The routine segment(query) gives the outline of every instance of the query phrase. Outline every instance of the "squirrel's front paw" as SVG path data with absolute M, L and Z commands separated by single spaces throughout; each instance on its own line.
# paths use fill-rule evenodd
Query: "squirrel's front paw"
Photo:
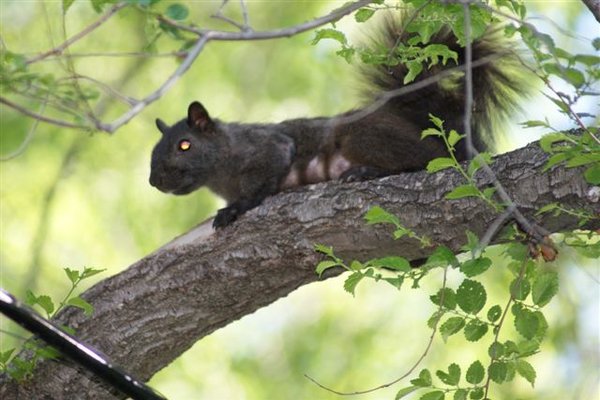
M 222 228 L 230 224 L 236 220 L 239 214 L 237 208 L 233 207 L 227 207 L 219 210 L 213 221 L 213 228 L 217 229 Z

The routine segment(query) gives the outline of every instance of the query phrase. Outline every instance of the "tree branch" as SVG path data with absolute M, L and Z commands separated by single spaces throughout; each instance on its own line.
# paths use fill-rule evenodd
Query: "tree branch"
M 598 22 L 600 22 L 600 0 L 582 0 L 582 1 L 588 8 L 595 17 Z
M 85 292 L 83 297 L 96 308 L 91 318 L 86 318 L 79 309 L 65 309 L 57 318 L 58 322 L 73 327 L 81 339 L 96 348 L 137 377 L 145 381 L 189 348 L 200 338 L 286 295 L 300 286 L 319 280 L 314 269 L 321 257 L 312 250 L 315 243 L 331 244 L 339 257 L 363 260 L 385 254 L 401 255 L 411 260 L 423 259 L 429 254 L 411 239 L 392 240 L 389 228 L 383 226 L 367 227 L 362 218 L 370 206 L 379 205 L 398 216 L 404 225 L 458 252 L 466 240 L 466 228 L 481 236 L 498 216 L 487 204 L 475 198 L 447 201 L 443 195 L 464 181 L 453 169 L 431 175 L 423 172 L 409 173 L 367 182 L 348 184 L 333 182 L 305 187 L 269 198 L 230 227 L 214 232 L 209 220 L 164 246 L 122 272 L 99 283 Z M 600 215 L 600 189 L 585 183 L 580 169 L 557 167 L 543 172 L 547 157 L 535 144 L 498 157 L 492 167 L 494 174 L 526 218 L 540 223 L 551 232 L 577 229 L 577 218 L 571 215 L 543 215 L 544 221 L 536 221 L 535 211 L 543 205 L 558 201 L 566 207 Z M 75 398 L 82 392 L 90 399 L 120 398 L 73 365 L 63 361 L 44 361 L 27 384 L 19 385 L 0 377 L 0 398 Z M 488 187 L 493 182 L 481 172 L 477 183 Z M 596 219 L 587 228 L 600 229 L 600 221 Z M 342 273 L 328 270 L 328 276 Z

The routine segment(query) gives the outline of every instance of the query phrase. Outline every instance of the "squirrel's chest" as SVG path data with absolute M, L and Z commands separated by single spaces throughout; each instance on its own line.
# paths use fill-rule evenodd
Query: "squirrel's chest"
M 316 183 L 338 179 L 342 173 L 349 169 L 353 165 L 341 153 L 337 152 L 331 154 L 321 153 L 313 158 L 307 163 L 293 163 L 289 172 L 282 182 L 280 188 L 281 190 L 295 187 L 303 185 Z

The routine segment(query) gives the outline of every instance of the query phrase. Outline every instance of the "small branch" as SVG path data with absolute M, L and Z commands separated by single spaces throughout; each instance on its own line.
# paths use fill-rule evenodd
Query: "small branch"
M 10 107 L 23 114 L 43 122 L 49 123 L 55 125 L 70 128 L 90 130 L 90 126 L 83 125 L 71 123 L 66 121 L 59 120 L 47 117 L 33 112 L 20 105 L 14 103 L 5 98 L 0 96 L 0 102 Z
M 439 316 L 435 321 L 432 331 L 426 346 L 420 357 L 417 360 L 406 373 L 390 382 L 368 389 L 359 391 L 349 392 L 341 392 L 327 387 L 306 374 L 303 375 L 312 382 L 323 389 L 335 394 L 343 396 L 348 396 L 366 394 L 392 386 L 399 382 L 413 373 L 415 369 L 419 366 L 429 352 L 436 334 L 438 325 L 442 315 L 438 313 L 443 309 L 445 291 L 447 280 L 447 271 L 448 267 L 444 268 L 442 287 L 441 290 L 441 296 L 437 312 Z
M 113 6 L 110 10 L 93 23 L 87 27 L 58 46 L 48 51 L 38 55 L 26 61 L 27 64 L 31 64 L 53 55 L 60 55 L 71 45 L 84 37 L 103 24 L 119 10 L 126 6 L 125 2 Z
M 11 160 L 17 157 L 22 154 L 27 147 L 29 143 L 34 135 L 35 131 L 36 131 L 40 121 L 39 119 L 34 119 L 33 123 L 26 136 L 22 142 L 16 150 L 5 156 L 0 157 L 0 161 L 2 162 Z M 48 95 L 42 103 L 40 108 L 40 112 L 42 115 L 47 105 L 48 99 Z

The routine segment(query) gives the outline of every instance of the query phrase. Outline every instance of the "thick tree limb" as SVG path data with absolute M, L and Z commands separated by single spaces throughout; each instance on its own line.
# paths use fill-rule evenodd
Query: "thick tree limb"
M 312 250 L 315 242 L 334 246 L 336 253 L 345 258 L 365 259 L 386 254 L 402 255 L 412 260 L 426 258 L 428 251 L 420 248 L 412 239 L 393 241 L 387 227 L 367 227 L 361 218 L 370 206 L 379 205 L 398 215 L 405 225 L 458 252 L 464 242 L 466 229 L 482 235 L 497 217 L 489 206 L 474 198 L 451 201 L 443 200 L 444 194 L 463 181 L 454 171 L 444 171 L 435 175 L 419 172 L 353 184 L 330 182 L 280 194 L 266 200 L 263 205 L 245 215 L 233 226 L 214 233 L 207 221 L 116 275 L 98 283 L 82 296 L 95 306 L 93 318 L 87 318 L 77 309 L 66 309 L 58 318 L 59 322 L 73 326 L 82 340 L 92 345 L 139 378 L 146 380 L 189 348 L 200 338 L 286 295 L 300 286 L 318 280 L 313 268 L 321 257 Z M 533 221 L 535 211 L 545 204 L 558 201 L 565 206 L 600 215 L 600 188 L 589 186 L 584 180 L 580 169 L 555 168 L 543 173 L 546 156 L 536 145 L 498 157 L 492 168 L 499 180 L 525 216 Z M 79 398 L 101 399 L 113 397 L 106 389 L 72 365 L 64 362 L 49 361 L 41 364 L 30 381 L 22 386 L 0 379 L 0 399 Z M 538 222 L 551 231 L 575 229 L 577 221 L 569 215 L 546 216 Z M 599 229 L 600 222 L 596 219 L 589 228 Z M 481 185 L 489 184 L 482 173 Z

